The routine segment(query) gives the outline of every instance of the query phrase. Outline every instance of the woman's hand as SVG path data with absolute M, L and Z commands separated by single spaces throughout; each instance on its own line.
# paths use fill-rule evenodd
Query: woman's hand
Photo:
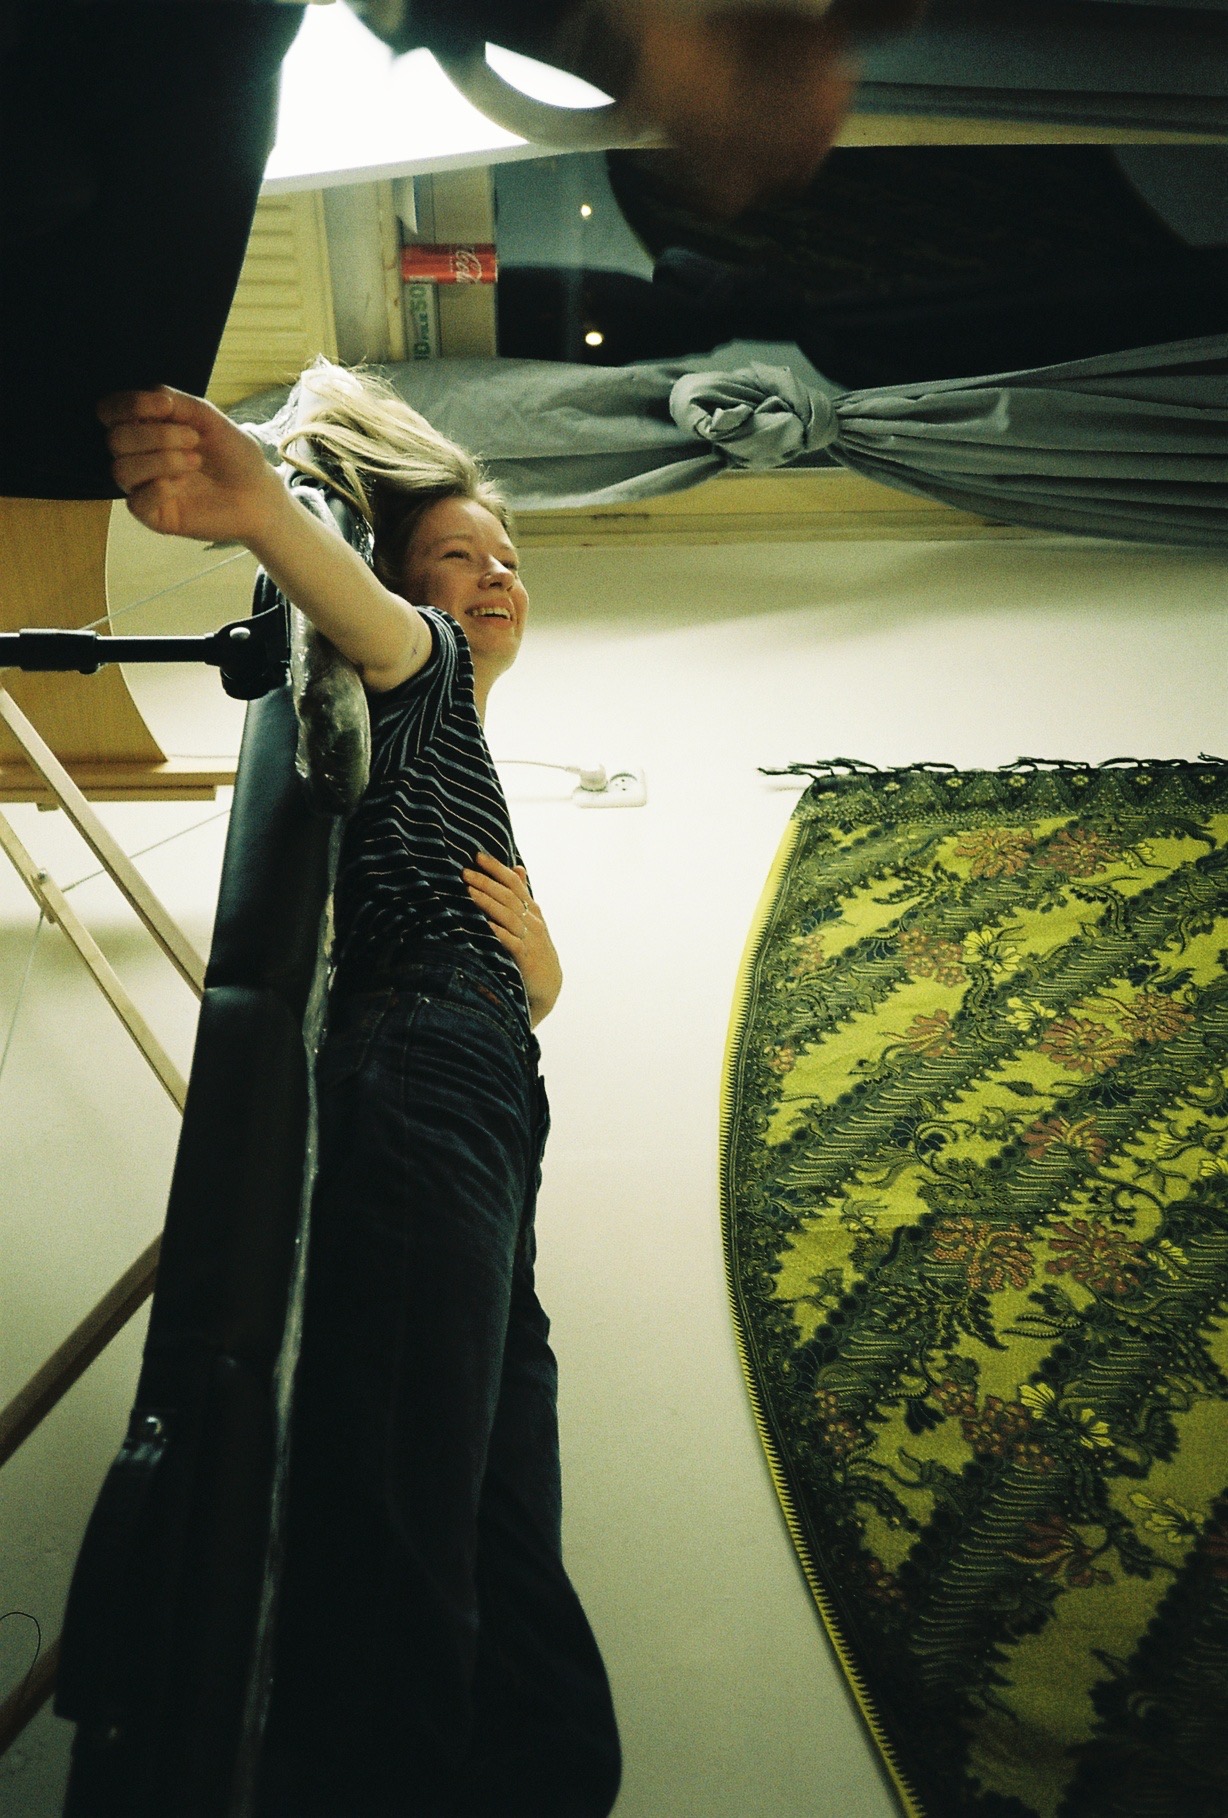
M 107 428 L 115 481 L 128 496 L 128 508 L 139 521 L 158 532 L 203 540 L 245 543 L 283 593 L 354 664 L 365 684 L 376 691 L 396 686 L 423 666 L 431 652 L 430 634 L 417 610 L 385 587 L 333 527 L 297 502 L 254 440 L 206 401 L 164 386 L 155 391 L 111 394 L 98 405 L 98 415 Z
M 153 531 L 207 541 L 259 542 L 272 515 L 284 507 L 286 489 L 255 441 L 207 401 L 165 386 L 155 390 L 111 394 L 100 401 L 96 412 L 106 428 L 115 482 L 128 497 L 128 510 Z
M 526 870 L 521 866 L 510 868 L 488 854 L 479 851 L 476 861 L 481 870 L 467 869 L 461 872 L 473 901 L 484 914 L 495 937 L 512 956 L 522 974 L 529 1003 L 532 1026 L 536 1026 L 554 1006 L 562 986 L 562 969 L 540 908 L 530 894 Z

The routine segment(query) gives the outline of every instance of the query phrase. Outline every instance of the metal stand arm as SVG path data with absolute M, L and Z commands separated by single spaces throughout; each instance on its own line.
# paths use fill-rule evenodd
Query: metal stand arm
M 84 674 L 95 673 L 103 663 L 202 662 L 218 668 L 225 693 L 237 699 L 255 699 L 284 684 L 288 674 L 289 644 L 285 612 L 277 606 L 201 637 L 101 635 L 91 630 L 25 629 L 0 635 L 0 666 L 37 671 L 72 671 Z

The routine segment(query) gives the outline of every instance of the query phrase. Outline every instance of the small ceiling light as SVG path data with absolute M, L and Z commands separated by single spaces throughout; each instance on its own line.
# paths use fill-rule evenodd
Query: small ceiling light
M 584 339 L 587 346 L 594 347 L 598 347 L 604 344 L 604 337 L 603 333 L 597 330 L 591 330 L 585 333 Z
M 584 218 L 589 218 L 592 214 L 592 208 L 589 204 L 585 203 L 580 205 L 580 215 Z

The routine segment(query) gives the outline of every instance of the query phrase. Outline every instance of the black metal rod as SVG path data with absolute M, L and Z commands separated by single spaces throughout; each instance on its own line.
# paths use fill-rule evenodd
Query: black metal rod
M 233 646 L 223 644 L 216 634 L 196 637 L 102 636 L 90 631 L 32 629 L 0 634 L 0 665 L 34 671 L 76 671 L 90 674 L 103 664 L 113 662 L 203 662 L 219 666 Z
M 204 636 L 111 636 L 84 629 L 36 628 L 0 634 L 0 669 L 7 667 L 28 671 L 94 673 L 105 663 L 204 663 L 219 668 L 226 691 L 241 698 L 255 698 L 284 681 L 288 664 L 288 631 L 284 613 L 275 607 Z

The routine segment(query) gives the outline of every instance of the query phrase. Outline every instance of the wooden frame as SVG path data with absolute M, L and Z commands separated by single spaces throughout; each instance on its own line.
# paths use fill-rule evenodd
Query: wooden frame
M 175 1104 L 182 1111 L 186 1096 L 186 1083 L 96 942 L 72 909 L 62 891 L 44 870 L 39 869 L 6 818 L 0 813 L 0 845 L 47 918 L 61 928 Z
M 944 541 L 992 538 L 1018 540 L 1053 534 L 1000 523 L 874 482 L 846 469 L 834 467 L 752 475 L 722 474 L 694 488 L 626 505 L 569 510 L 519 511 L 514 522 L 518 542 L 524 549 L 617 545 L 628 547 L 737 543 L 872 540 Z
M 1224 134 L 1054 122 L 933 115 L 853 113 L 846 119 L 834 143 L 839 148 L 942 145 L 1017 145 L 1074 144 L 1078 145 L 1209 144 L 1225 142 Z
M 161 1245 L 160 1234 L 117 1280 L 0 1413 L 0 1465 L 6 1462 L 147 1300 L 154 1288 Z M 197 997 L 203 993 L 204 963 L 52 754 L 4 690 L 0 689 L 0 717 L 27 751 L 51 791 Z M 36 863 L 5 816 L 0 813 L 0 846 L 48 920 L 60 927 L 180 1112 L 186 1103 L 187 1084 L 116 973 L 55 882 Z M 0 1707 L 0 1754 L 6 1749 L 54 1692 L 61 1645 L 57 1637 L 41 1654 L 30 1674 Z
M 19 1686 L 0 1707 L 0 1755 L 6 1750 L 52 1695 L 59 1667 L 61 1642 L 58 1636 L 41 1653 L 36 1663 Z
M 97 799 L 214 799 L 218 788 L 233 783 L 236 765 L 226 760 L 168 757 L 151 733 L 133 699 L 119 665 L 106 666 L 98 674 L 1 672 L 9 698 L 77 787 Z M 74 501 L 0 498 L 0 562 L 4 583 L 0 601 L 0 629 L 105 627 L 107 619 L 106 554 L 112 505 L 110 500 Z M 9 725 L 0 725 L 0 802 L 33 801 L 55 807 L 58 799 Z
M 111 799 L 209 799 L 234 778 L 234 764 L 167 758 L 145 725 L 117 666 L 94 675 L 6 673 L 0 692 L 0 801 L 32 801 L 62 808 L 196 997 L 204 992 L 205 962 L 91 807 L 84 791 Z M 112 503 L 0 499 L 0 540 L 6 583 L 0 626 L 15 630 L 29 626 L 80 627 L 106 620 L 105 556 Z M 0 1413 L 0 1465 L 29 1436 L 152 1293 L 161 1241 L 159 1236 L 128 1268 Z M 182 1112 L 188 1084 L 59 886 L 33 858 L 6 817 L 0 813 L 0 846 L 47 919 L 60 927 L 172 1101 Z M 32 1671 L 0 1707 L 0 1752 L 5 1750 L 53 1693 L 61 1647 L 57 1638 L 42 1652 Z
M 0 688 L 0 720 L 7 726 L 56 801 L 85 840 L 176 969 L 199 998 L 203 994 L 205 969 L 204 962 L 103 823 L 90 807 L 84 794 L 4 688 Z
M 154 1286 L 162 1237 L 156 1238 L 122 1275 L 0 1413 L 0 1465 L 2 1467 L 150 1295 Z

